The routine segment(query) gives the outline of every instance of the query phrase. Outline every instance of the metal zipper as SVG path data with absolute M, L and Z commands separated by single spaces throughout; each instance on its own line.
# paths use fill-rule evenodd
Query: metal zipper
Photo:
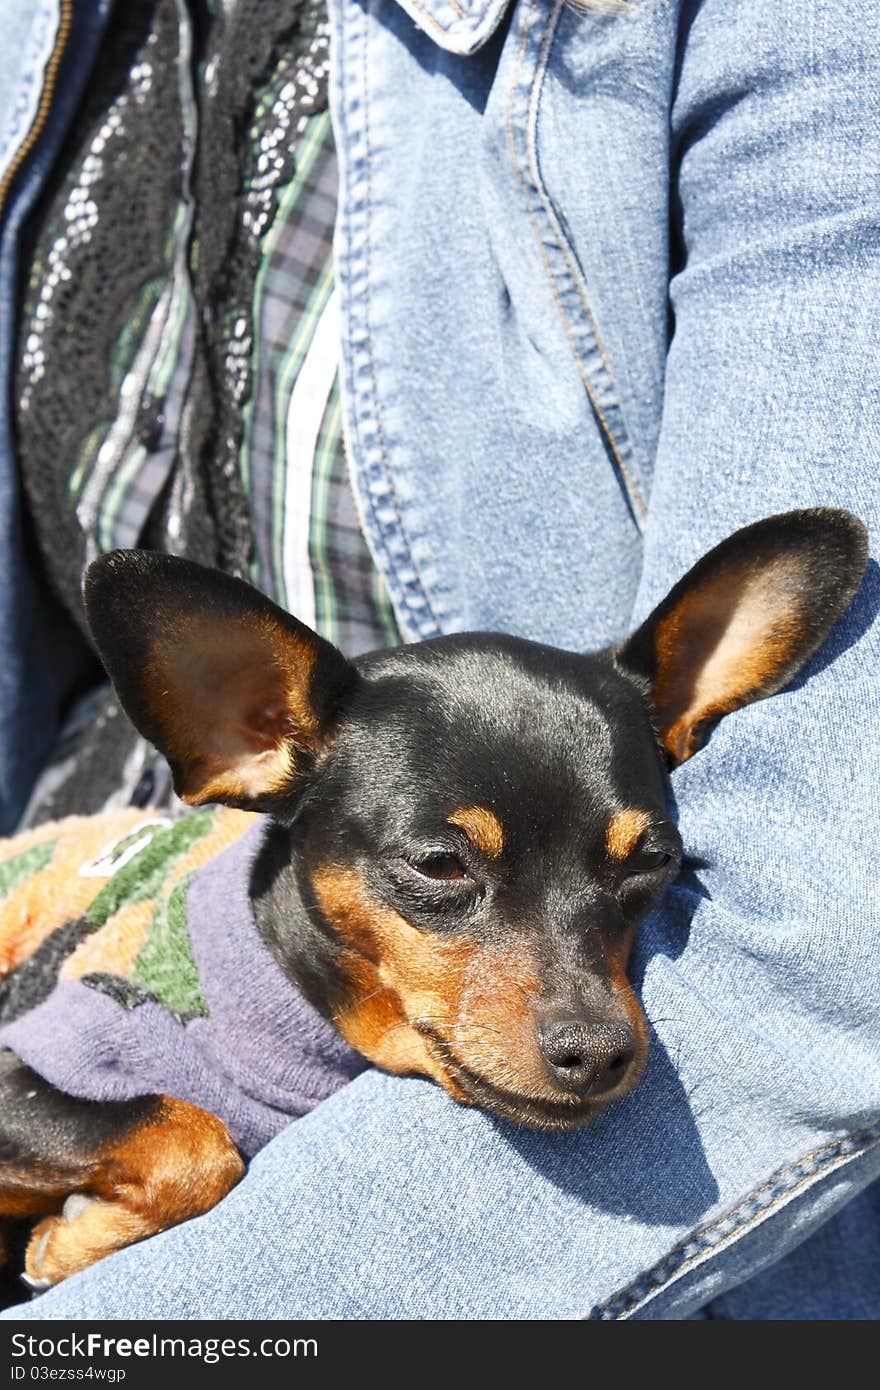
M 46 65 L 43 86 L 36 114 L 27 135 L 15 154 L 0 181 L 0 219 L 4 215 L 6 202 L 14 182 L 45 128 L 54 98 L 59 68 L 69 40 L 73 22 L 74 0 L 60 0 L 58 29 L 53 49 Z

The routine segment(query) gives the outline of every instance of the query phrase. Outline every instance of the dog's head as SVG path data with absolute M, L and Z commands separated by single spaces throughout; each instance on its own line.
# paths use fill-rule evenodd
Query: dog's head
M 241 581 L 179 559 L 145 552 L 115 552 L 93 563 L 84 584 L 89 624 L 123 705 L 136 725 L 169 759 L 178 793 L 191 804 L 215 801 L 267 812 L 289 830 L 303 908 L 333 947 L 323 1003 L 348 1042 L 381 1067 L 432 1076 L 457 1098 L 524 1124 L 573 1129 L 636 1083 L 647 1054 L 647 1026 L 626 974 L 637 925 L 678 869 L 682 846 L 667 809 L 667 771 L 695 753 L 718 718 L 784 687 L 813 653 L 852 599 L 866 563 L 865 528 L 848 513 L 816 509 L 768 519 L 738 532 L 697 563 L 631 638 L 611 650 L 584 656 L 501 635 L 460 634 L 347 661 L 336 649 Z M 291 931 L 288 966 L 294 978 L 302 970 Z M 284 922 L 274 932 L 284 958 Z

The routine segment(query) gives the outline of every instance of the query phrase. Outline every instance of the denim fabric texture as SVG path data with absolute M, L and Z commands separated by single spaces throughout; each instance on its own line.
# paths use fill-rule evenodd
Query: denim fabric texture
M 852 0 L 640 2 L 611 15 L 580 14 L 554 0 L 519 0 L 501 21 L 499 6 L 335 0 L 335 123 L 343 177 L 337 240 L 347 435 L 364 525 L 406 636 L 485 626 L 585 649 L 611 641 L 645 613 L 704 551 L 742 524 L 780 510 L 817 504 L 849 507 L 870 525 L 874 560 L 855 604 L 806 671 L 785 693 L 729 716 L 672 783 L 688 865 L 642 931 L 633 971 L 654 1031 L 649 1067 L 639 1088 L 586 1131 L 563 1137 L 528 1133 L 459 1107 L 430 1084 L 367 1072 L 259 1154 L 243 1184 L 211 1214 L 94 1268 L 19 1312 L 29 1317 L 678 1318 L 797 1307 L 810 1318 L 880 1313 L 875 1187 L 880 1171 L 880 989 L 877 876 L 880 457 L 880 89 L 880 14 Z M 809 1280 L 810 1259 L 835 1262 L 836 1275 Z
M 791 1251 L 782 1259 L 712 1302 L 705 1311 L 710 1318 L 731 1320 L 876 1319 L 878 1315 L 878 1285 L 880 1281 L 880 1184 L 875 1183 L 858 1198 L 847 1203 L 837 1216 L 817 1226 L 813 1234 L 800 1244 L 808 1211 L 810 1224 L 821 1222 L 823 1204 L 803 1199 L 789 1210 Z M 826 1201 L 834 1194 L 826 1190 Z
M 5 175 L 32 126 L 38 112 L 46 67 L 51 58 L 59 28 L 59 0 L 41 0 L 28 7 L 5 0 L 2 12 L 5 39 L 0 58 L 0 176 Z
M 36 776 L 50 752 L 58 731 L 58 694 L 64 687 L 68 657 L 36 586 L 23 540 L 20 486 L 10 416 L 10 391 L 15 335 L 19 243 L 23 227 L 50 170 L 86 79 L 111 0 L 86 0 L 75 7 L 71 28 L 65 41 L 63 75 L 38 140 L 10 188 L 0 227 L 0 570 L 4 585 L 0 617 L 0 834 L 13 831 Z M 58 0 L 38 0 L 25 6 L 18 0 L 0 0 L 0 31 L 4 36 L 0 60 L 0 177 L 10 171 L 37 118 L 44 89 L 47 66 L 56 47 L 60 17 Z

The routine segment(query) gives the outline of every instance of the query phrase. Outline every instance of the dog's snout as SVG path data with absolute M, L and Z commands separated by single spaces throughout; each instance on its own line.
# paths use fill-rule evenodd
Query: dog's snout
M 581 1095 L 599 1097 L 616 1089 L 624 1079 L 636 1055 L 636 1038 L 627 1023 L 592 1023 L 574 1018 L 564 1018 L 548 1022 L 541 1027 L 539 1035 L 542 1053 L 557 1083 L 566 1089 Z

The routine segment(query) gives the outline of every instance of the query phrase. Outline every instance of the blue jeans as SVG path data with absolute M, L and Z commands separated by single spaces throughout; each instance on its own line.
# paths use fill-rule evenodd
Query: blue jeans
M 577 14 L 556 0 L 499 1 L 371 0 L 335 0 L 335 116 L 344 172 L 338 239 L 347 429 L 363 519 L 407 636 L 492 626 L 587 649 L 611 640 L 637 621 L 706 549 L 745 522 L 788 507 L 848 506 L 870 524 L 875 557 L 880 516 L 880 90 L 880 16 L 855 0 L 644 2 L 610 18 Z M 633 968 L 654 1031 L 649 1067 L 638 1089 L 587 1130 L 562 1138 L 520 1130 L 459 1106 L 430 1084 L 368 1072 L 260 1153 L 243 1183 L 213 1213 L 100 1264 L 27 1307 L 28 1317 L 80 1317 L 617 1318 L 876 1315 L 880 1310 L 877 1218 L 880 1141 L 880 960 L 878 882 L 880 587 L 876 560 L 852 609 L 792 689 L 726 718 L 703 751 L 673 774 L 673 792 L 689 865 L 643 929 Z

